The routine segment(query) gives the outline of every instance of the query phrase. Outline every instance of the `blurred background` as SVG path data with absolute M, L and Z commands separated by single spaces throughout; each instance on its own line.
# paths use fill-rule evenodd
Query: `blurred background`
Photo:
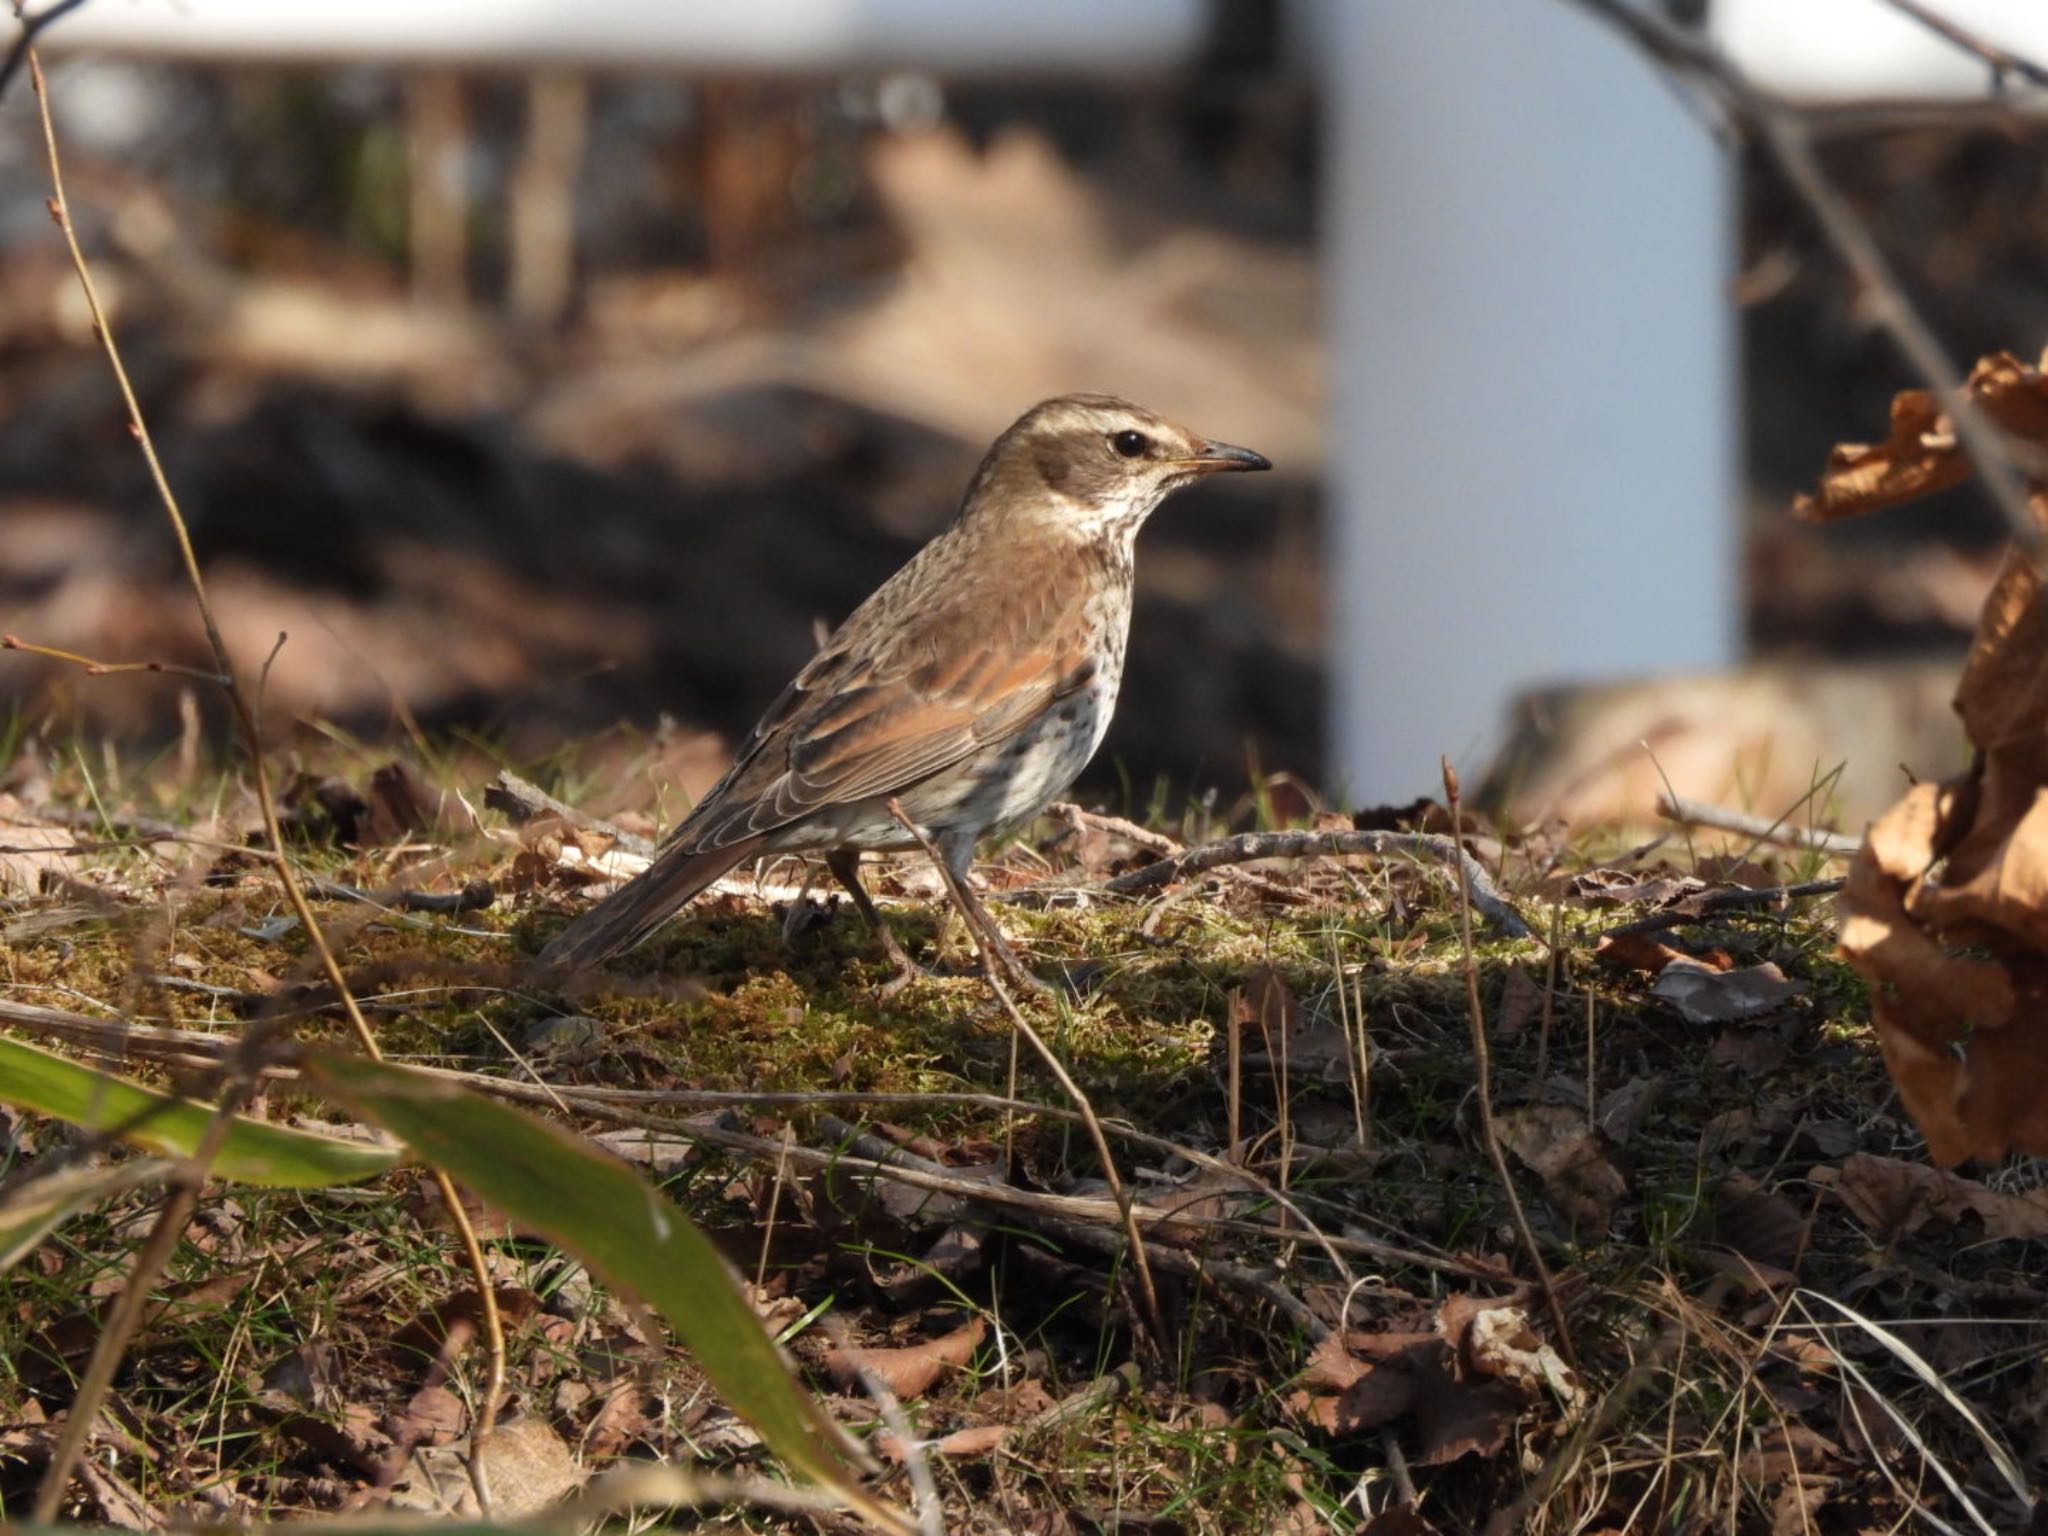
M 2002 524 L 1976 492 L 1841 528 L 1792 524 L 1784 510 L 1837 440 L 1882 437 L 1891 393 L 1916 382 L 1799 203 L 1751 151 L 1587 10 L 1565 0 L 1119 0 L 762 0 L 492 7 L 378 0 L 319 15 L 242 0 L 89 0 L 43 34 L 73 206 L 236 654 L 253 671 L 286 631 L 267 682 L 267 717 L 280 740 L 421 733 L 530 762 L 580 742 L 611 806 L 647 801 L 658 778 L 694 795 L 817 639 L 944 522 L 988 440 L 1043 395 L 1111 390 L 1272 457 L 1279 472 L 1180 496 L 1145 532 L 1125 695 L 1088 789 L 1128 811 L 1281 773 L 1352 804 L 1421 794 L 1447 751 L 1518 819 L 1641 813 L 1659 787 L 1778 812 L 1847 762 L 1831 792 L 1850 821 L 1961 751 L 1945 698 L 1997 555 Z M 1953 354 L 2038 353 L 2048 322 L 2048 143 L 2035 94 L 1881 0 L 1662 6 L 1811 108 L 1824 160 Z M 204 661 L 189 596 L 54 229 L 34 103 L 23 79 L 0 100 L 0 630 L 104 660 Z M 15 652 L 0 656 L 0 701 L 20 750 L 83 741 L 159 746 L 210 728 L 212 701 L 160 676 L 100 677 Z M 1939 4 L 2014 50 L 2048 45 L 2026 0 Z

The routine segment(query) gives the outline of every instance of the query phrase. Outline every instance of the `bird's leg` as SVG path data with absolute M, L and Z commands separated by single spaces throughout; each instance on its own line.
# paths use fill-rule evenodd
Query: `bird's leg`
M 859 852 L 843 848 L 827 854 L 825 862 L 829 871 L 847 892 L 861 916 L 877 938 L 896 970 L 896 975 L 879 990 L 884 1000 L 894 996 L 905 987 L 929 973 L 911 958 L 866 891 L 858 876 Z
M 985 954 L 992 967 L 1001 970 L 1013 984 L 1026 991 L 1045 993 L 1053 990 L 1028 968 L 974 892 L 967 878 L 974 846 L 972 837 L 942 834 L 939 844 L 943 871 L 954 896 L 970 926 L 980 937 Z

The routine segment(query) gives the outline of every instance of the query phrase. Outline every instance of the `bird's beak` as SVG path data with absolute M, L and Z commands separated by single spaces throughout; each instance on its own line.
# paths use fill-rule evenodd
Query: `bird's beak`
M 1203 474 L 1225 471 L 1263 471 L 1272 468 L 1271 462 L 1261 454 L 1245 448 L 1218 442 L 1204 442 L 1195 452 L 1180 461 L 1193 471 Z

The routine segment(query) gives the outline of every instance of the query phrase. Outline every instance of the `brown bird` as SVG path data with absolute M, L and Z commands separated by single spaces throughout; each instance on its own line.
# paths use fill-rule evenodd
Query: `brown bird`
M 753 728 L 728 772 L 669 837 L 650 867 L 562 930 L 542 951 L 540 963 L 574 970 L 600 962 L 644 940 L 686 902 L 740 862 L 770 854 L 820 854 L 907 979 L 917 973 L 858 880 L 859 854 L 918 846 L 891 809 L 892 800 L 930 838 L 961 890 L 978 840 L 1030 821 L 1071 784 L 1103 740 L 1119 690 L 1132 604 L 1134 537 L 1165 495 L 1211 472 L 1270 469 L 1259 453 L 1207 440 L 1122 399 L 1083 393 L 1038 404 L 996 440 L 971 481 L 956 518 L 846 619 Z M 1021 965 L 970 892 L 968 914 L 1008 970 L 1022 977 Z

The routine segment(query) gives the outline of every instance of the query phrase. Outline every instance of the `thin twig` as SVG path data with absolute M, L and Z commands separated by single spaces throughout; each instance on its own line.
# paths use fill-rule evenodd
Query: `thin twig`
M 996 952 L 976 921 L 973 905 L 926 833 L 907 814 L 893 795 L 887 802 L 890 812 L 933 862 L 982 959 L 984 979 L 1014 1028 L 1036 1051 L 1081 1113 L 1113 1199 L 1122 1212 L 1146 1324 L 1162 1357 L 1167 1357 L 1172 1337 L 1166 1328 L 1144 1243 L 1129 1194 L 1118 1173 L 1106 1135 L 1089 1098 L 1044 1040 L 1025 1018 L 1001 980 Z
M 1861 839 L 1821 828 L 1805 828 L 1789 825 L 1784 817 L 1768 818 L 1730 808 L 1687 799 L 1665 792 L 1658 796 L 1657 809 L 1659 816 L 1679 823 L 1735 833 L 1762 842 L 1812 849 L 1835 855 L 1851 856 L 1861 848 Z
M 2048 87 L 2048 69 L 1989 40 L 1925 6 L 1918 0 L 1886 0 L 1892 7 L 1964 51 L 1974 55 L 1990 67 L 1994 76 L 1994 89 L 2002 88 L 2004 75 L 2017 75 L 2038 86 Z
M 1774 907 L 1791 900 L 1833 894 L 1840 891 L 1846 883 L 1844 878 L 1839 877 L 1764 888 L 1705 892 L 1680 899 L 1669 908 L 1646 917 L 1602 932 L 1600 938 L 1663 931 L 1722 912 L 1752 907 Z
M 373 891 L 338 882 L 319 880 L 308 885 L 308 894 L 316 899 L 343 900 L 395 911 L 460 914 L 487 909 L 494 904 L 496 893 L 489 881 L 480 879 L 469 882 L 458 892 L 436 893 L 407 888 Z
M 58 0 L 43 10 L 32 15 L 26 12 L 24 0 L 14 0 L 13 10 L 22 30 L 0 65 L 0 100 L 4 100 L 6 90 L 19 70 L 37 36 L 64 15 L 82 5 L 85 0 Z
M 1459 879 L 1460 938 L 1471 1036 L 1474 1050 L 1475 1076 L 1483 1139 L 1510 1209 L 1515 1229 L 1536 1274 L 1558 1336 L 1560 1350 L 1570 1364 L 1577 1366 L 1576 1352 L 1558 1292 L 1520 1200 L 1494 1116 L 1491 1091 L 1490 1052 L 1478 980 L 1478 970 L 1472 932 L 1472 900 L 1465 880 Z M 1447 755 L 1440 762 L 1454 837 L 1462 843 L 1462 810 L 1459 781 Z
M 250 759 L 259 809 L 280 882 L 366 1055 L 381 1060 L 381 1053 L 288 859 L 255 708 L 237 674 L 209 600 L 187 524 L 168 479 L 117 344 L 70 212 L 47 84 L 33 41 L 25 39 L 22 45 L 38 107 L 52 190 L 48 208 L 65 242 L 97 336 L 127 412 L 129 430 L 140 449 L 171 528 L 218 673 L 217 681 L 227 699 Z M 502 1323 L 479 1243 L 451 1180 L 438 1168 L 435 1175 L 478 1283 L 487 1349 L 486 1389 L 474 1441 L 481 1444 L 494 1424 L 505 1381 L 505 1345 Z M 37 1506 L 62 1495 L 71 1462 L 52 1459 Z M 104 1382 L 90 1395 L 83 1384 L 70 1412 L 88 1420 L 97 1413 Z M 125 1348 L 127 1334 L 110 1324 L 100 1342 L 116 1359 Z M 126 1291 L 116 1313 L 140 1318 L 140 1300 L 130 1310 Z M 139 1267 L 126 1288 L 146 1291 L 148 1283 Z M 488 1491 L 479 1485 L 479 1500 L 488 1515 Z M 473 1476 L 482 1462 L 472 1458 Z
M 44 657 L 77 666 L 88 675 L 101 676 L 139 672 L 182 676 L 221 687 L 225 681 L 220 674 L 176 663 L 159 661 L 125 662 L 104 662 L 77 653 L 27 640 L 16 633 L 0 634 L 0 648 Z
M 1824 170 L 1815 151 L 1808 115 L 1758 87 L 1698 31 L 1675 24 L 1653 9 L 1614 0 L 1573 0 L 1622 32 L 1662 66 L 1702 87 L 1731 120 L 1753 129 L 1771 160 L 1811 212 L 1838 258 L 1861 285 L 1867 306 L 1892 337 L 1913 369 L 1940 400 L 2018 546 L 2038 563 L 2043 553 L 2043 530 L 2028 508 L 2027 493 L 2015 468 L 2020 450 L 1970 395 L 1961 372 L 1910 300 L 1870 231 Z
M 1148 891 L 1221 866 L 1272 858 L 1306 858 L 1364 854 L 1408 854 L 1422 856 L 1456 868 L 1469 888 L 1474 906 L 1494 929 L 1511 938 L 1531 937 L 1531 930 L 1516 910 L 1499 894 L 1486 870 L 1455 839 L 1436 834 L 1352 830 L 1335 832 L 1287 831 L 1243 834 L 1192 848 L 1108 880 L 1101 888 L 1111 894 L 1127 895 Z

